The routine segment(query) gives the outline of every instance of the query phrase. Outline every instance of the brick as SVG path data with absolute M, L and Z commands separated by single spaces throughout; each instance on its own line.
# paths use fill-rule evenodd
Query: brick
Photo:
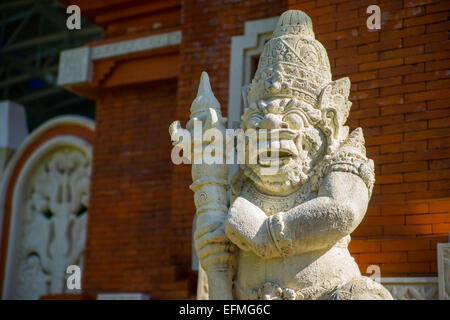
M 362 0 L 360 1 L 352 1 L 346 2 L 342 1 L 338 2 L 337 8 L 337 12 L 339 12 L 351 10 L 359 8 L 366 8 L 374 2 L 372 1 L 371 3 L 370 0 Z
M 375 206 L 371 205 L 372 206 L 369 206 L 366 212 L 366 216 L 379 216 L 381 212 L 381 208 L 379 206 Z
M 396 134 L 392 135 L 387 135 L 374 137 L 366 138 L 366 146 L 380 145 L 385 144 L 399 142 L 401 142 L 403 137 L 402 136 L 401 134 Z
M 450 168 L 450 159 L 445 159 L 443 160 L 433 160 L 429 162 L 430 166 L 430 169 L 433 170 L 446 169 Z
M 367 18 L 365 17 L 356 17 L 354 18 L 345 20 L 337 22 L 337 30 L 343 30 L 351 28 L 360 27 L 360 26 L 365 24 L 367 20 Z
M 399 203 L 406 201 L 406 197 L 407 198 L 405 193 L 398 193 L 394 194 L 389 194 L 373 195 L 370 203 L 375 205 Z
M 403 46 L 405 47 L 416 46 L 422 44 L 433 42 L 437 42 L 445 40 L 449 39 L 448 38 L 448 32 L 438 32 L 440 33 L 436 33 L 426 34 L 419 37 L 415 36 L 407 37 L 408 38 L 403 38 Z
M 381 245 L 381 252 L 403 251 L 426 250 L 431 248 L 430 243 L 431 245 L 430 239 L 422 238 L 423 239 L 417 238 L 406 238 L 408 239 L 397 240 L 391 239 L 383 241 Z
M 430 271 L 430 263 L 422 262 L 418 263 L 387 263 L 382 265 L 382 267 L 383 273 L 426 273 Z
M 417 215 L 407 216 L 406 219 L 406 224 L 408 225 L 421 224 L 431 224 L 446 223 L 450 223 L 450 211 L 449 213 L 433 214 Z
M 415 162 L 404 162 L 400 164 L 386 164 L 382 165 L 382 175 L 394 173 L 405 172 L 423 171 L 428 169 L 428 165 L 427 161 L 417 161 Z
M 423 25 L 427 24 L 434 23 L 441 21 L 445 21 L 447 20 L 449 15 L 448 12 L 441 12 L 439 13 L 433 14 L 429 14 L 422 16 L 409 18 L 404 20 L 404 26 L 407 27 L 419 25 Z
M 449 236 L 447 235 L 443 235 L 439 236 L 434 236 L 431 238 L 430 239 L 430 248 L 433 249 L 437 249 L 437 244 L 445 242 L 444 243 L 448 242 L 449 238 Z
M 437 224 L 433 224 L 432 227 L 432 232 L 435 234 L 446 234 L 450 233 L 450 223 L 441 223 Z
M 427 183 L 425 182 L 419 182 L 415 183 L 411 183 L 395 184 L 383 185 L 382 188 L 382 193 L 385 194 L 409 192 L 426 191 L 427 189 Z
M 450 3 L 446 1 L 438 1 L 440 2 L 432 3 L 428 4 L 426 7 L 426 12 L 429 13 L 433 13 L 437 12 L 446 11 L 450 10 Z
M 423 6 L 427 4 L 434 3 L 439 0 L 404 0 L 403 2 L 404 6 L 410 8 L 412 7 Z
M 360 124 L 363 128 L 368 127 L 383 125 L 390 124 L 402 123 L 404 119 L 404 115 L 395 115 L 397 116 L 387 117 L 377 117 L 366 119 L 360 120 Z
M 416 121 L 418 122 L 404 123 L 403 123 L 399 125 L 395 125 L 383 126 L 382 129 L 384 134 L 389 134 L 402 132 L 406 132 L 419 130 L 426 129 L 427 127 L 427 121 Z
M 373 236 L 382 235 L 383 233 L 382 228 L 384 227 L 380 226 L 360 226 L 355 229 L 356 230 L 352 233 L 352 237 L 369 236 Z
M 339 66 L 353 64 L 357 64 L 375 61 L 377 61 L 378 57 L 378 53 L 374 52 L 376 53 L 371 53 L 363 55 L 359 55 L 355 57 L 350 56 L 346 57 L 338 58 L 336 60 L 336 66 Z
M 380 79 L 369 81 L 365 81 L 358 84 L 358 89 L 361 90 L 365 90 L 370 89 L 387 87 L 396 85 L 401 84 L 402 80 L 402 76 L 396 76 L 398 77 L 394 77 L 382 80 Z
M 409 121 L 426 120 L 440 118 L 450 115 L 450 109 L 438 109 L 438 110 L 419 112 L 418 112 L 406 115 L 405 120 L 409 122 Z
M 442 129 L 433 129 L 423 130 L 416 132 L 409 132 L 405 133 L 405 141 L 412 141 L 428 139 L 433 138 L 440 138 L 448 136 L 450 136 L 450 133 L 448 129 L 444 128 Z
M 376 108 L 372 109 L 365 109 L 355 110 L 351 111 L 350 115 L 352 119 L 363 119 L 375 117 L 379 115 L 379 110 Z
M 359 262 L 362 263 L 391 263 L 406 262 L 407 260 L 407 256 L 406 252 L 388 252 L 384 253 L 361 253 L 359 256 Z
M 403 178 L 402 174 L 391 174 L 389 175 L 380 175 L 376 176 L 376 184 L 381 184 L 379 185 L 386 184 L 399 183 L 403 182 Z
M 407 253 L 407 261 L 410 262 L 419 262 L 432 261 L 436 261 L 436 259 L 437 255 L 436 250 L 421 250 L 419 251 L 411 251 Z
M 391 40 L 372 43 L 360 46 L 358 49 L 358 53 L 361 54 L 365 54 L 373 52 L 383 51 L 388 50 L 401 48 L 402 44 L 401 39 L 395 39 Z
M 447 80 L 429 81 L 427 83 L 427 90 L 439 89 L 450 88 L 450 79 L 445 79 Z
M 391 236 L 396 235 L 413 235 L 432 234 L 432 229 L 430 224 L 425 224 L 427 225 L 410 225 L 398 226 L 400 225 L 391 226 L 387 225 L 383 226 L 383 234 Z
M 417 152 L 408 152 L 404 154 L 404 160 L 407 161 L 411 161 L 428 160 L 435 159 L 450 158 L 450 148 L 448 149 L 444 149 L 428 150 Z
M 424 102 L 419 102 L 415 103 L 398 105 L 392 105 L 384 107 L 381 108 L 381 115 L 383 116 L 397 114 L 406 113 L 410 113 L 422 111 L 426 111 L 427 110 L 426 103 Z
M 404 83 L 418 82 L 425 81 L 441 79 L 448 77 L 450 73 L 450 71 L 440 70 L 430 72 L 405 75 L 404 78 Z
M 445 40 L 443 41 L 433 42 L 425 44 L 425 51 L 426 53 L 439 51 L 448 50 L 450 49 L 450 40 Z
M 374 216 L 370 217 L 365 217 L 361 225 L 368 225 L 372 226 L 381 225 L 404 225 L 405 223 L 405 217 L 403 216 Z
M 404 174 L 405 183 L 406 182 L 427 181 L 435 180 L 448 179 L 450 180 L 450 170 L 440 170 L 436 171 L 430 171 L 416 172 L 408 173 Z
M 384 3 L 382 7 L 383 7 L 382 12 L 382 19 L 385 20 L 397 20 L 405 18 L 419 16 L 425 13 L 425 8 L 421 7 L 411 8 L 405 7 L 407 8 L 402 9 L 402 7 L 397 8 L 394 10 L 390 10 L 386 11 L 385 7 L 388 3 Z M 391 2 L 390 3 L 390 4 L 397 3 L 399 3 L 395 1 Z
M 450 90 L 440 89 L 442 90 L 432 90 L 421 92 L 420 92 L 405 94 L 405 102 L 409 103 L 410 102 L 433 100 L 437 97 L 444 98 L 450 97 Z
M 430 190 L 432 191 L 427 191 L 413 192 L 406 194 L 406 201 L 414 202 L 417 201 L 432 200 L 444 198 L 448 198 L 450 195 L 450 190 Z
M 450 21 L 445 21 L 445 22 L 429 24 L 426 29 L 426 33 L 431 33 L 443 31 L 450 30 Z
M 379 90 L 374 89 L 373 90 L 357 91 L 352 91 L 349 96 L 349 99 L 353 102 L 358 101 L 356 100 L 361 100 L 378 97 L 379 96 L 378 91 Z
M 440 70 L 449 69 L 450 67 L 450 59 L 445 59 L 447 60 L 441 59 L 437 61 L 430 61 L 426 62 L 425 66 L 425 70 L 428 71 Z
M 352 254 L 354 253 L 369 252 L 380 252 L 381 250 L 381 245 L 378 241 L 362 240 L 352 240 L 349 245 L 349 249 Z
M 391 163 L 395 163 L 402 162 L 403 160 L 403 155 L 400 153 L 396 153 L 394 154 L 389 154 L 376 156 L 372 156 L 372 159 L 377 165 L 382 164 Z
M 382 69 L 395 66 L 402 65 L 403 63 L 403 58 L 394 58 L 396 59 L 391 59 L 383 61 L 379 61 L 373 62 L 363 63 L 359 65 L 359 69 L 360 71 L 364 71 L 378 69 Z
M 417 27 L 406 28 L 400 29 L 402 30 L 386 31 L 382 32 L 381 34 L 380 41 L 384 41 L 392 39 L 403 38 L 411 36 L 417 36 L 422 35 L 425 31 L 425 26 L 415 26 Z
M 418 55 L 424 53 L 424 46 L 422 45 L 420 46 L 412 47 L 396 49 L 382 52 L 379 56 L 384 60 L 391 59 L 408 56 L 413 56 Z
M 450 147 L 450 137 L 446 137 L 444 138 L 432 139 L 428 140 L 429 148 L 430 149 L 435 149 L 446 148 Z M 450 121 L 450 119 L 447 119 L 447 121 Z M 431 168 L 429 169 L 434 169 L 432 168 Z
M 431 181 L 429 184 L 429 190 L 433 191 L 434 190 L 446 190 L 450 189 L 450 180 L 440 180 L 438 181 Z
M 423 63 L 417 63 L 419 64 L 407 65 L 383 69 L 379 71 L 379 77 L 382 78 L 392 77 L 394 76 L 412 74 L 423 72 L 424 72 L 425 68 L 425 64 Z
M 401 104 L 405 101 L 402 95 L 395 95 L 397 96 L 379 97 L 381 98 L 366 99 L 360 102 L 360 108 L 374 108 L 372 107 L 391 105 Z
M 449 54 L 446 52 L 439 52 L 435 53 L 430 53 L 412 56 L 409 56 L 405 57 L 405 64 L 412 64 L 427 61 L 443 60 L 449 57 Z
M 432 110 L 445 108 L 450 106 L 450 99 L 442 99 L 444 100 L 438 99 L 440 100 L 428 101 L 427 102 L 427 106 L 429 110 Z
M 426 201 L 422 203 L 418 203 L 389 205 L 384 205 L 381 207 L 382 213 L 382 215 L 396 215 L 415 214 L 428 213 L 429 209 L 429 205 Z
M 369 71 L 367 72 L 359 72 L 355 74 L 350 75 L 350 78 L 352 83 L 356 83 L 362 81 L 370 80 L 372 79 L 376 79 L 377 75 L 377 71 Z
M 429 127 L 432 128 L 439 128 L 446 127 L 450 126 L 450 117 L 446 117 L 446 118 L 431 120 L 429 122 Z

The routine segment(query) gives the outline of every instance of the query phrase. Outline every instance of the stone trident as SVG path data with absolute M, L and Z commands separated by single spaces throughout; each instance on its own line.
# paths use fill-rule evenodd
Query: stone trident
M 196 207 L 196 239 L 202 236 L 208 225 L 214 224 L 223 225 L 228 211 L 227 203 L 228 169 L 225 159 L 224 148 L 215 148 L 214 159 L 222 158 L 223 162 L 217 161 L 212 162 L 202 158 L 207 142 L 204 135 L 205 131 L 214 132 L 215 139 L 225 136 L 225 126 L 226 118 L 222 117 L 219 103 L 212 91 L 207 72 L 202 72 L 197 95 L 190 108 L 190 119 L 186 125 L 189 134 L 182 137 L 191 139 L 190 144 L 183 141 L 183 145 L 191 147 L 193 151 L 191 159 L 192 163 L 191 173 L 193 182 L 190 187 L 194 192 L 194 200 Z M 200 256 L 204 254 L 209 256 L 202 263 L 201 267 L 205 270 L 208 280 L 208 289 L 209 299 L 214 300 L 222 299 L 229 300 L 233 299 L 231 286 L 232 270 L 230 250 L 234 249 L 231 243 L 219 234 L 217 243 L 196 252 Z M 171 124 L 169 131 L 174 146 L 180 146 L 180 134 L 182 130 L 178 120 Z M 183 149 L 183 155 L 189 158 L 190 150 Z M 223 232 L 223 228 L 219 228 L 219 233 Z

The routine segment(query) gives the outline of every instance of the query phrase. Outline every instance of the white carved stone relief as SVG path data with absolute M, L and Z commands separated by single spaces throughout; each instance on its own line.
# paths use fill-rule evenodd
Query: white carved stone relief
M 450 300 L 450 243 L 438 243 L 438 268 L 439 290 L 439 299 L 444 300 Z
M 17 278 L 18 283 L 14 298 L 21 299 L 37 299 L 40 295 L 62 293 L 66 291 L 66 269 L 69 264 L 81 265 L 85 239 L 90 169 L 90 160 L 81 152 L 72 148 L 61 148 L 56 151 L 40 164 L 35 173 L 31 178 L 28 187 L 23 218 L 23 243 L 19 259 L 19 272 Z
M 386 289 L 388 289 L 391 294 L 395 300 L 438 300 L 438 291 L 437 278 L 430 277 L 428 278 L 417 278 L 411 277 L 409 278 L 382 278 L 382 283 Z
M 2 296 L 6 299 L 38 299 L 41 295 L 68 293 L 80 293 L 78 289 L 68 289 L 66 282 L 69 275 L 66 271 L 69 265 L 76 265 L 82 268 L 86 234 L 87 209 L 88 203 L 91 166 L 91 146 L 84 139 L 69 135 L 61 135 L 52 138 L 42 144 L 27 157 L 12 188 L 8 247 L 5 272 L 3 276 L 4 284 Z M 51 128 L 66 125 L 76 125 L 85 126 L 93 131 L 93 122 L 82 117 L 70 116 L 62 116 L 49 121 L 34 131 L 27 139 L 11 161 L 1 186 L 1 201 L 5 201 L 6 190 L 12 173 L 18 160 L 39 137 Z

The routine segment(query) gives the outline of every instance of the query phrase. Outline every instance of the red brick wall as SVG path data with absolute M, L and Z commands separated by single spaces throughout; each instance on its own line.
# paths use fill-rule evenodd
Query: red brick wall
M 353 234 L 350 249 L 364 273 L 369 264 L 379 264 L 383 276 L 436 275 L 436 242 L 447 242 L 450 229 L 450 122 L 450 65 L 449 16 L 450 2 L 443 0 L 338 1 L 334 0 L 300 1 L 289 0 L 289 7 L 305 11 L 312 18 L 317 40 L 322 42 L 328 51 L 334 79 L 349 76 L 352 83 L 351 99 L 353 104 L 348 123 L 351 129 L 361 126 L 364 132 L 368 156 L 374 160 L 376 167 L 376 183 L 368 212 L 362 223 Z M 382 20 L 381 31 L 368 31 L 366 21 L 369 16 L 366 12 L 367 7 L 373 4 L 380 5 Z
M 86 252 L 84 257 L 83 288 L 85 294 L 94 295 L 99 292 L 148 292 L 152 298 L 187 298 L 190 284 L 181 276 L 173 259 L 173 253 L 166 240 L 173 237 L 172 227 L 170 223 L 171 202 L 170 181 L 173 166 L 170 159 L 171 146 L 169 142 L 168 127 L 173 120 L 176 104 L 176 80 L 160 83 L 151 83 L 120 88 L 101 92 L 97 101 L 96 114 L 96 130 L 90 200 Z

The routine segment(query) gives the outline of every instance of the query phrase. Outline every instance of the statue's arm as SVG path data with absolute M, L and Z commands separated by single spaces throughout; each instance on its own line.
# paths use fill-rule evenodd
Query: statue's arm
M 349 234 L 358 226 L 365 214 L 369 198 L 367 186 L 359 176 L 345 172 L 333 171 L 326 175 L 319 191 L 318 197 L 302 204 L 286 212 L 281 212 L 267 218 L 259 208 L 242 198 L 237 198 L 229 212 L 226 224 L 227 237 L 243 250 L 250 250 L 259 256 L 266 258 L 284 257 L 305 252 L 323 249 L 331 246 L 343 237 Z
M 268 227 L 275 244 L 282 255 L 288 255 L 323 249 L 334 245 L 338 240 L 354 231 L 362 220 L 366 212 L 369 199 L 369 194 L 366 185 L 360 177 L 351 173 L 332 171 L 325 178 L 322 184 L 317 198 L 308 201 L 284 213 L 279 213 L 269 218 Z

